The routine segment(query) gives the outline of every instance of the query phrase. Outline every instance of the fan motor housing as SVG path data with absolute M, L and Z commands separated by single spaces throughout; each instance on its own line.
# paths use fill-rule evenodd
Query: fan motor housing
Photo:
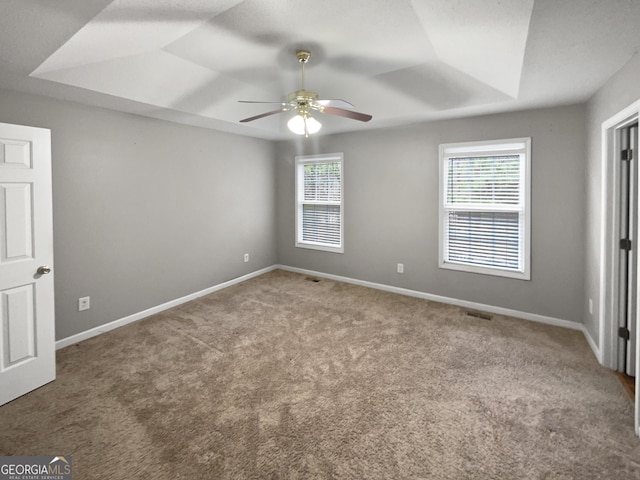
M 299 102 L 310 103 L 318 100 L 318 94 L 314 92 L 305 90 L 299 90 L 294 92 L 293 92 L 288 95 L 288 101 L 293 102 Z
M 300 90 L 293 92 L 288 95 L 288 103 L 295 105 L 298 110 L 304 110 L 308 111 L 308 109 L 312 103 L 318 100 L 318 95 L 317 93 L 305 90 Z

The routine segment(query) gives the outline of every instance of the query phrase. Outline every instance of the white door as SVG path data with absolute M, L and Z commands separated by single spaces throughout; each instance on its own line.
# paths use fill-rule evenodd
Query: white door
M 0 123 L 0 406 L 55 379 L 55 336 L 53 272 L 53 256 L 50 131 L 46 129 L 13 125 Z

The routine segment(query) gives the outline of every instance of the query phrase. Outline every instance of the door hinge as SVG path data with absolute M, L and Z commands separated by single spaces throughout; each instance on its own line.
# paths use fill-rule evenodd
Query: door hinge
M 632 248 L 632 243 L 630 239 L 620 239 L 620 249 L 627 251 L 630 251 Z
M 625 149 L 621 151 L 621 159 L 624 161 L 629 161 L 633 159 L 633 150 L 631 149 Z
M 618 336 L 623 339 L 628 341 L 630 337 L 630 332 L 628 328 L 624 327 L 619 327 L 618 332 Z

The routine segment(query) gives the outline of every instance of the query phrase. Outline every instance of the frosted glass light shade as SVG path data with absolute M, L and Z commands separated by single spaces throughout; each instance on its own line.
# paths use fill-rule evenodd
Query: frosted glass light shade
M 296 134 L 301 135 L 305 135 L 305 124 L 304 119 L 301 115 L 296 115 L 289 120 L 287 124 L 289 130 Z
M 322 124 L 314 118 L 313 117 L 309 117 L 305 119 L 306 123 L 307 132 L 310 134 L 314 134 L 318 132 L 322 126 Z
M 304 117 L 300 115 L 296 115 L 288 121 L 287 125 L 290 130 L 294 133 L 300 135 L 314 134 L 318 132 L 322 126 L 321 123 L 314 118 L 310 116 Z

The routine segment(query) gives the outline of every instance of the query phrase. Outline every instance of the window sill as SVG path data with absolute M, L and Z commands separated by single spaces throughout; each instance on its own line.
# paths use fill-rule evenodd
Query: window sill
M 517 279 L 521 280 L 530 281 L 530 272 L 526 271 L 517 271 L 499 268 L 497 267 L 487 267 L 451 262 L 440 262 L 439 267 L 445 269 L 478 274 L 502 277 Z
M 295 246 L 298 248 L 310 249 L 315 250 L 324 251 L 332 253 L 340 253 L 340 254 L 344 253 L 344 247 L 334 247 L 309 243 L 301 242 L 296 242 Z

